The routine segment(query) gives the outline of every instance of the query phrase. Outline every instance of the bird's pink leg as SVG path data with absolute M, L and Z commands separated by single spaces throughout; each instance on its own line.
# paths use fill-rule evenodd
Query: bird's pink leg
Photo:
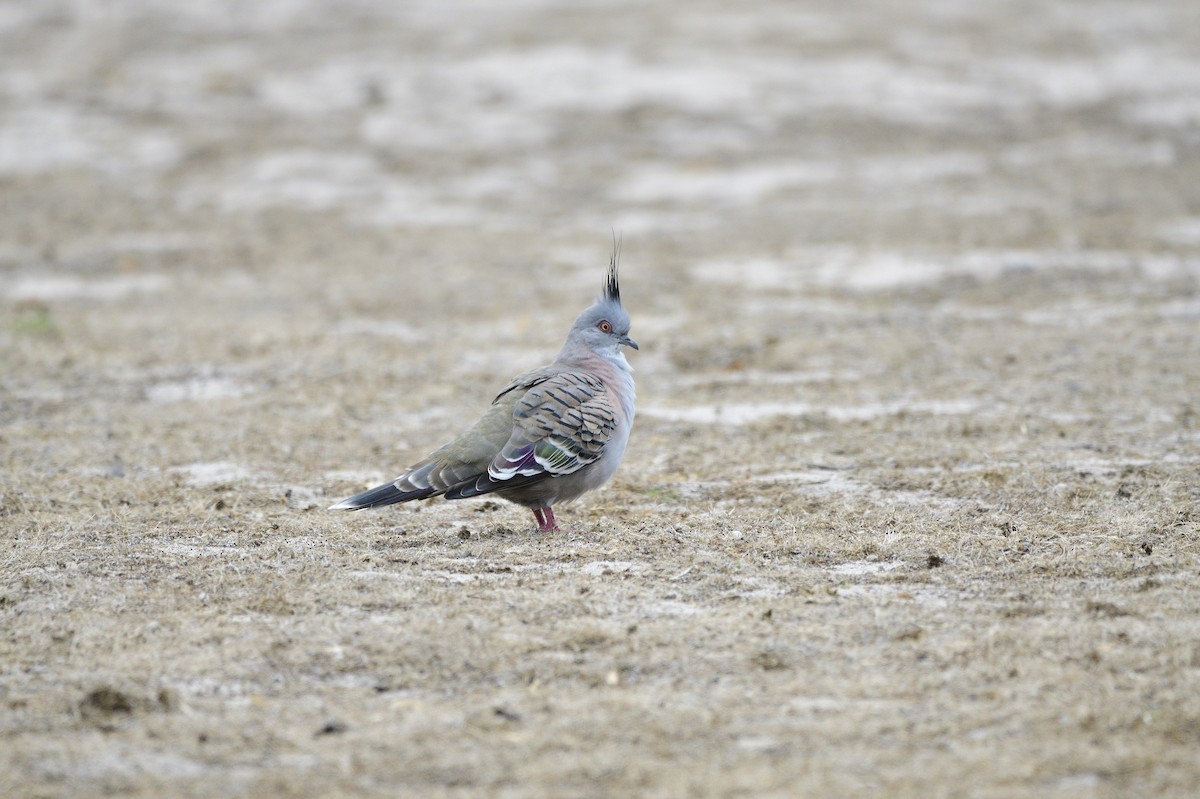
M 544 519 L 540 527 L 540 531 L 545 532 L 556 531 L 559 529 L 552 510 L 549 506 L 543 509 Z
M 539 529 L 540 531 L 545 529 L 545 520 L 542 509 L 538 508 L 533 508 L 532 511 L 538 523 Z

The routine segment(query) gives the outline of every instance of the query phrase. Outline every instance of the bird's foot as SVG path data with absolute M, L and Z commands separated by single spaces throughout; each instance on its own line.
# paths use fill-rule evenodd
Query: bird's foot
M 560 530 L 556 522 L 551 508 L 547 507 L 545 508 L 534 508 L 532 512 L 537 520 L 539 527 L 539 532 L 554 532 Z

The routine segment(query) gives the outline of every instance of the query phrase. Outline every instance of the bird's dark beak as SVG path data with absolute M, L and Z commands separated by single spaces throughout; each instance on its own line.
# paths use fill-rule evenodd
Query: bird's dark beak
M 640 350 L 639 346 L 636 341 L 627 336 L 623 336 L 620 340 L 621 344 L 629 347 L 635 350 Z

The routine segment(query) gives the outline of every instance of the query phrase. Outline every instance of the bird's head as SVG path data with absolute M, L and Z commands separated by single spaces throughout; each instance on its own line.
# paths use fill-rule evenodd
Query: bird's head
M 630 316 L 621 304 L 617 267 L 620 247 L 617 241 L 614 248 L 602 295 L 576 319 L 568 339 L 568 345 L 574 344 L 599 353 L 616 355 L 622 346 L 638 349 L 638 345 L 629 335 L 631 324 Z

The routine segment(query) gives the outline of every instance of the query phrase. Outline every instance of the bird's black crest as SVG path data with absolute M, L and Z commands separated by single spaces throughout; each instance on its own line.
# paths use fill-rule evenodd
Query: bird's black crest
M 610 267 L 605 286 L 605 294 L 606 298 L 620 304 L 620 297 L 618 277 L 618 267 L 621 245 L 621 239 L 614 232 L 614 244 L 613 251 L 610 262 Z

